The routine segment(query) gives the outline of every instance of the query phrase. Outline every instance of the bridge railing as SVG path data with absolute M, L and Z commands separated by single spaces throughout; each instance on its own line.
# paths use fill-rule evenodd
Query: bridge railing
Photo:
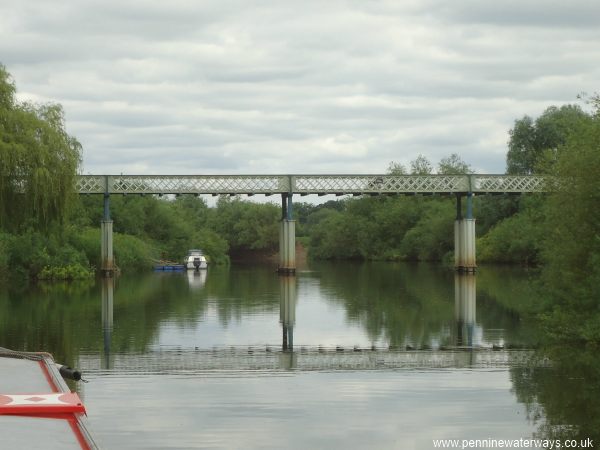
M 541 176 L 522 176 L 500 175 L 471 175 L 472 185 L 472 192 L 497 193 L 544 192 L 548 190 L 546 178 Z
M 77 180 L 77 191 L 82 194 L 238 194 L 266 194 L 291 193 L 304 195 L 311 194 L 356 194 L 447 194 L 472 192 L 477 193 L 508 193 L 543 192 L 548 189 L 544 177 L 538 176 L 484 175 L 383 175 L 368 175 L 80 175 Z

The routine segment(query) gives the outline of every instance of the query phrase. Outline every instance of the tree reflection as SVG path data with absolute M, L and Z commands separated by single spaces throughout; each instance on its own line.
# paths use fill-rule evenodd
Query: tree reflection
M 591 438 L 596 446 L 600 440 L 600 360 L 596 349 L 565 348 L 538 350 L 527 366 L 517 366 L 510 369 L 513 388 L 519 401 L 526 405 L 529 420 L 538 426 L 536 436 L 542 438 L 567 440 L 574 439 L 581 441 Z
M 259 312 L 272 311 L 275 315 L 279 308 L 279 279 L 271 270 L 234 270 L 220 268 L 208 272 L 204 278 L 189 280 L 186 273 L 143 274 L 133 277 L 120 277 L 110 281 L 115 285 L 106 285 L 104 280 L 31 285 L 25 284 L 12 285 L 0 290 L 0 345 L 14 350 L 51 352 L 58 361 L 76 367 L 80 353 L 104 354 L 103 365 L 108 369 L 113 355 L 121 353 L 144 353 L 157 340 L 161 324 L 168 320 L 184 327 L 206 314 L 210 307 L 216 310 L 219 321 L 225 326 L 234 320 L 239 321 L 244 315 Z
M 467 278 L 454 278 L 453 271 L 427 264 L 379 263 L 361 264 L 317 264 L 313 267 L 318 270 L 320 287 L 329 301 L 344 305 L 349 322 L 361 323 L 372 342 L 383 341 L 396 348 L 412 347 L 419 348 L 459 345 L 525 345 L 535 342 L 536 336 L 535 328 L 524 324 L 520 314 L 530 304 L 536 302 L 536 297 L 530 288 L 527 276 L 507 270 L 482 270 L 465 285 Z
M 53 353 L 58 360 L 75 367 L 81 353 L 104 355 L 103 365 L 109 369 L 114 355 L 126 353 L 144 353 L 159 340 L 161 327 L 166 322 L 175 328 L 195 328 L 207 315 L 215 316 L 220 326 L 226 328 L 253 315 L 273 315 L 273 327 L 277 327 L 277 314 L 280 314 L 283 350 L 294 350 L 295 302 L 304 283 L 318 286 L 318 295 L 326 302 L 335 303 L 344 313 L 348 322 L 359 324 L 373 342 L 384 342 L 399 350 L 408 346 L 416 348 L 502 344 L 507 342 L 528 343 L 533 329 L 524 326 L 518 312 L 527 302 L 536 301 L 526 288 L 529 280 L 482 271 L 470 283 L 461 288 L 452 271 L 434 266 L 384 263 L 359 264 L 345 263 L 317 263 L 307 272 L 291 277 L 279 277 L 271 269 L 257 267 L 211 268 L 199 278 L 185 273 L 156 273 L 116 278 L 112 290 L 100 282 L 23 286 L 13 286 L 0 292 L 0 345 L 19 350 L 38 351 L 42 349 Z

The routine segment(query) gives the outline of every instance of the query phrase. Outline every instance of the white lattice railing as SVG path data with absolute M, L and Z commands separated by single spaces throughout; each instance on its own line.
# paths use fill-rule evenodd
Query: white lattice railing
M 462 176 L 401 176 L 379 175 L 299 175 L 294 177 L 294 192 L 301 193 L 404 193 L 443 193 L 468 191 L 468 177 Z
M 384 175 L 147 175 L 83 175 L 78 177 L 77 184 L 78 192 L 82 194 L 99 194 L 104 193 L 119 194 L 268 194 L 287 193 L 310 194 L 403 194 L 444 194 L 472 192 L 477 193 L 505 193 L 544 192 L 546 188 L 543 177 L 534 176 L 482 175 L 408 175 L 404 176 Z

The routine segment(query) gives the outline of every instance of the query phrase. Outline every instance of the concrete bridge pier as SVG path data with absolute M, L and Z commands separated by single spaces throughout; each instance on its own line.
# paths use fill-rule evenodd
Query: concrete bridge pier
M 110 210 L 109 206 L 110 198 L 109 193 L 104 193 L 104 215 L 101 224 L 101 272 L 104 277 L 113 277 L 115 270 L 113 251 L 113 222 L 110 218 Z
M 292 219 L 292 196 L 291 192 L 286 194 L 282 194 L 282 217 L 280 225 L 279 244 L 279 265 L 278 272 L 281 274 L 295 274 L 296 268 L 295 245 L 295 220 Z
M 476 241 L 475 220 L 473 217 L 472 194 L 470 191 L 467 195 L 466 217 L 462 217 L 461 195 L 457 193 L 457 215 L 454 226 L 455 242 L 455 269 L 459 272 L 474 273 L 476 269 Z

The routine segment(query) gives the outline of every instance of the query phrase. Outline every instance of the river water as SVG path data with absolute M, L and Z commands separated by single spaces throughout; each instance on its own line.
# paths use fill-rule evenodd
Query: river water
M 212 267 L 202 273 L 148 273 L 83 283 L 21 286 L 0 289 L 1 346 L 20 350 L 53 352 L 56 360 L 82 369 L 88 382 L 72 385 L 85 401 L 92 430 L 104 448 L 343 449 L 431 449 L 437 439 L 459 439 L 459 448 L 469 440 L 574 439 L 596 438 L 598 421 L 598 364 L 595 355 L 533 351 L 539 342 L 536 324 L 525 321 L 521 314 L 538 301 L 532 288 L 536 276 L 521 269 L 484 268 L 476 275 L 459 276 L 441 267 L 425 265 L 338 262 L 313 263 L 293 276 L 278 276 L 271 267 Z

